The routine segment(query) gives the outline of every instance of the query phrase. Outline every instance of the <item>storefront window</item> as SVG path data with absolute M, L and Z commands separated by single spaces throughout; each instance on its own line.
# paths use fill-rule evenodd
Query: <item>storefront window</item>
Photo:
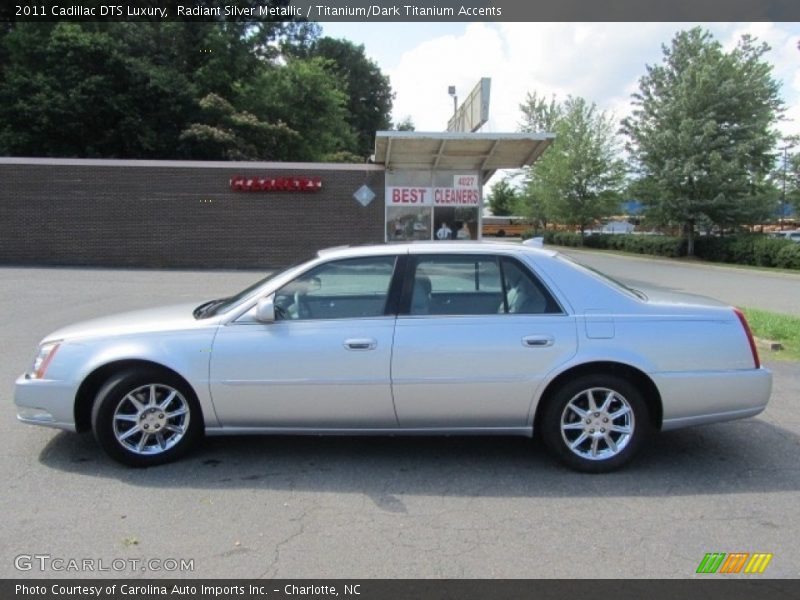
M 386 241 L 393 241 L 431 240 L 432 236 L 431 227 L 432 207 L 399 207 L 389 206 L 386 213 Z
M 478 207 L 461 208 L 441 207 L 438 206 L 434 208 L 434 239 L 443 239 L 474 240 L 478 239 Z M 445 232 L 448 228 L 451 232 L 448 238 L 442 238 L 438 234 L 444 224 L 446 227 Z
M 481 199 L 480 178 L 478 172 L 452 171 L 431 171 L 399 170 L 386 174 L 386 241 L 479 239 Z

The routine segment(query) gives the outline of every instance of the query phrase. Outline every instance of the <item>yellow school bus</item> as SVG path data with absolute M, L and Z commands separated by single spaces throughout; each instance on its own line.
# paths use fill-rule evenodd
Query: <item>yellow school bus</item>
M 519 216 L 484 216 L 482 219 L 482 227 L 481 229 L 483 237 L 519 237 L 525 232 L 533 229 L 534 225 L 532 220 L 527 217 Z

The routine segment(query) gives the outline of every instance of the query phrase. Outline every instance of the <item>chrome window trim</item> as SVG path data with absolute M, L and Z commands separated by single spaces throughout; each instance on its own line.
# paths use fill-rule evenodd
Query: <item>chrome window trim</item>
M 497 318 L 510 317 L 519 319 L 524 318 L 563 317 L 574 318 L 574 315 L 567 313 L 534 313 L 530 314 L 526 313 L 489 313 L 485 314 L 451 314 L 433 315 L 429 314 L 421 315 L 401 314 L 397 316 L 397 319 L 476 319 Z
M 271 327 L 277 325 L 288 324 L 311 323 L 325 323 L 334 322 L 353 321 L 357 320 L 362 321 L 368 321 L 389 320 L 393 321 L 397 319 L 397 315 L 376 315 L 378 316 L 360 317 L 328 318 L 320 319 L 293 319 L 277 320 L 272 323 L 263 323 L 255 320 L 249 321 L 243 321 L 239 319 L 229 322 L 224 326 L 243 326 L 260 325 L 264 327 Z M 254 306 L 242 316 L 244 317 L 256 307 Z

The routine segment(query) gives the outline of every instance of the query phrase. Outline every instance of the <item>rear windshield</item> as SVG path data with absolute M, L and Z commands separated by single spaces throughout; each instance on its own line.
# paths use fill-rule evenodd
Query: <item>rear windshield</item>
M 559 259 L 569 263 L 575 267 L 588 273 L 602 280 L 614 288 L 631 297 L 641 300 L 647 300 L 647 296 L 640 290 L 634 289 L 604 273 L 582 263 L 568 256 L 562 254 L 558 254 Z

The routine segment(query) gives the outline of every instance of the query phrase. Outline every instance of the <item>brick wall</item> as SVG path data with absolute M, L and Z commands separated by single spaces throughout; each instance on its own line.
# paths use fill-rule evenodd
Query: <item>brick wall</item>
M 312 255 L 316 250 L 329 246 L 384 241 L 384 171 L 376 165 L 330 165 L 286 163 L 188 163 L 144 161 L 95 161 L 0 159 L 0 264 L 75 265 L 194 268 L 265 268 L 285 266 Z M 242 193 L 229 190 L 229 178 L 235 174 L 266 176 L 306 175 L 322 178 L 323 190 L 317 193 L 279 192 Z M 364 182 L 377 194 L 366 209 L 354 200 L 353 194 Z

